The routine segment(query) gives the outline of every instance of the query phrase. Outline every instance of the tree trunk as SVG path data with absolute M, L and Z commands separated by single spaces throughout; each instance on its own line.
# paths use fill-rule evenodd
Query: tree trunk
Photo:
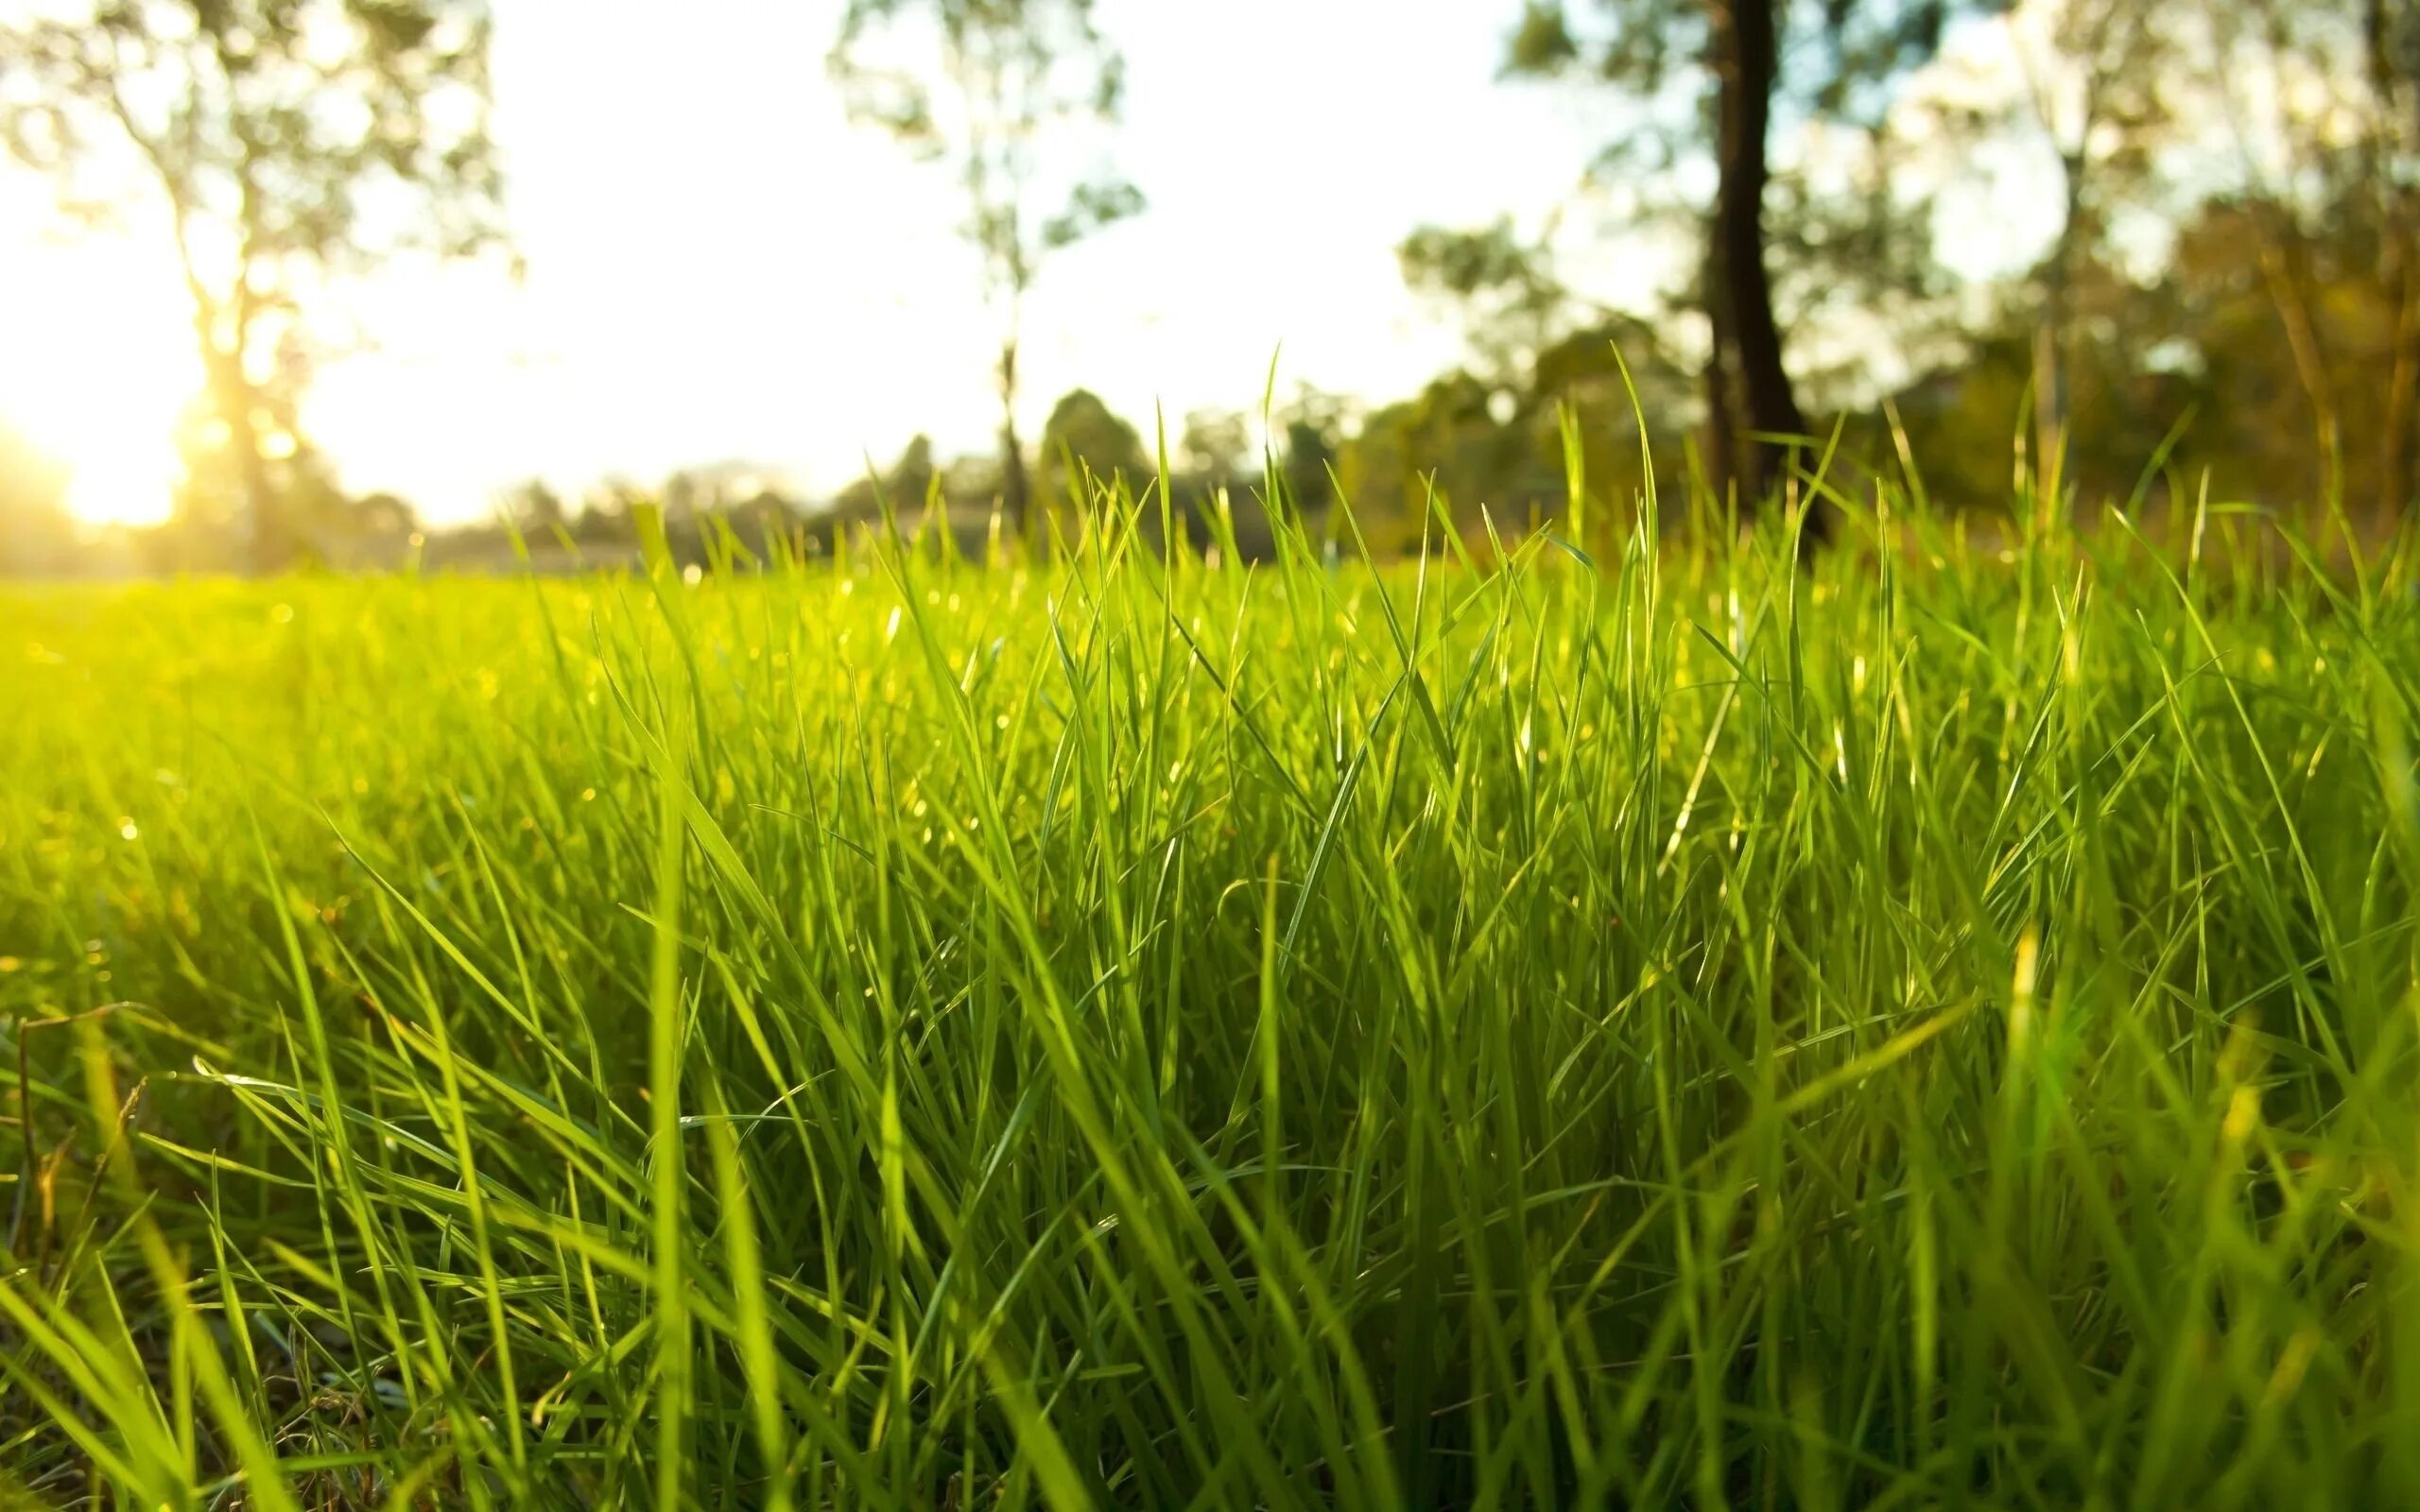
M 248 381 L 229 391 L 228 400 L 233 411 L 230 439 L 243 493 L 244 539 L 249 568 L 256 574 L 272 573 L 290 564 L 293 544 L 276 490 L 269 476 L 258 418 L 259 399 Z
M 1718 507 L 1727 508 L 1740 478 L 1737 387 L 1733 370 L 1737 346 L 1719 246 L 1710 242 L 1704 279 L 1704 300 L 1711 331 L 1711 344 L 1702 379 L 1707 404 L 1703 446 L 1707 483 Z
M 1765 256 L 1763 199 L 1770 174 L 1767 137 L 1778 60 L 1775 0 L 1712 0 L 1712 27 L 1718 86 L 1718 180 L 1711 269 L 1720 283 L 1708 296 L 1723 307 L 1716 321 L 1718 342 L 1730 345 L 1728 368 L 1737 396 L 1709 396 L 1716 403 L 1735 403 L 1746 453 L 1739 477 L 1749 504 L 1760 507 L 1786 479 L 1790 438 L 1804 435 L 1806 423 L 1782 360 L 1782 343 Z M 1810 532 L 1819 526 L 1819 516 L 1809 518 Z
M 2036 375 L 2037 407 L 2047 436 L 2065 431 L 2070 408 L 2076 351 L 2074 336 L 2073 301 L 2075 264 L 2081 238 L 2085 166 L 2081 152 L 2061 152 L 2064 184 L 2061 227 L 2052 248 L 2047 276 L 2044 324 L 2047 335 L 2044 351 L 2047 356 Z
M 204 370 L 212 410 L 224 429 L 221 479 L 232 485 L 232 517 L 226 524 L 233 540 L 234 558 L 242 569 L 263 574 L 285 565 L 287 546 L 264 451 L 259 418 L 259 397 L 246 372 L 240 345 L 231 351 L 215 334 L 206 318 L 197 322 L 202 336 Z
M 2059 506 L 2064 488 L 2074 364 L 2073 273 L 2082 208 L 2083 168 L 2081 154 L 2060 151 L 2064 180 L 2061 225 L 2049 255 L 2043 319 L 2034 335 L 2034 430 L 2031 475 L 2037 528 L 2047 529 Z
M 1017 388 L 1017 341 L 1012 337 L 1003 344 L 998 369 L 998 383 L 1003 408 L 1000 437 L 1002 475 L 1001 499 L 1014 537 L 1029 549 L 1034 543 L 1028 537 L 1030 507 L 1029 481 L 1016 424 L 1015 406 Z

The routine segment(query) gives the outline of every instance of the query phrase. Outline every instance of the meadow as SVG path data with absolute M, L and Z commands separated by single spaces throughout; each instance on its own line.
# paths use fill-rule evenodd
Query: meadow
M 900 541 L 812 564 L 726 549 L 712 567 L 524 580 L 396 576 L 7 591 L 0 598 L 0 1501 L 120 1507 L 2353 1507 L 2420 1504 L 2420 840 L 2410 731 L 2420 713 L 2420 580 L 2409 539 L 2316 555 L 2275 521 L 2208 499 L 2146 536 L 2119 515 L 1947 518 L 1894 487 L 1844 482 L 1841 543 L 1806 557 L 1788 527 L 1637 515 L 1565 540 L 1432 537 L 1420 560 L 1376 568 L 1295 529 L 1268 563 L 1150 551 L 1148 496 L 1050 565 L 985 567 Z

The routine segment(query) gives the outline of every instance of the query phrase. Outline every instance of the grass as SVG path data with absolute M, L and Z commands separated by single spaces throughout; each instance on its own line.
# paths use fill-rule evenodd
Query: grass
M 2410 553 L 2323 572 L 2256 517 L 2206 508 L 2152 541 L 2123 524 L 1964 525 L 1862 484 L 1841 548 L 1804 563 L 1782 530 L 1600 528 L 1590 558 L 1540 536 L 1373 573 L 1288 536 L 1284 560 L 1248 570 L 1150 556 L 1122 511 L 1053 570 L 978 569 L 928 550 L 553 583 L 392 578 L 11 592 L 0 603 L 0 1084 L 9 1093 L 0 1314 L 0 1482 L 29 1503 L 138 1507 L 861 1506 L 2363 1507 L 2420 1502 L 2420 946 L 2413 767 L 2420 627 Z

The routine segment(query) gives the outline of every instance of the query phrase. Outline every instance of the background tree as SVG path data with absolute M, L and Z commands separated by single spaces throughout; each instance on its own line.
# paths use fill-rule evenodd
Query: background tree
M 1507 379 L 1530 363 L 1566 325 L 1573 306 L 1585 302 L 1554 271 L 1551 244 L 1558 215 L 1534 240 L 1523 238 L 1509 215 L 1475 231 L 1423 225 L 1397 245 L 1398 265 L 1408 288 L 1453 314 L 1482 369 Z
M 847 524 L 879 520 L 885 499 L 902 521 L 910 521 L 926 507 L 937 474 L 933 445 L 928 436 L 920 433 L 913 437 L 880 480 L 879 488 L 872 475 L 855 478 L 833 498 L 831 511 Z
M 1443 466 L 1433 446 L 1440 436 L 1459 428 L 1463 467 L 1438 472 L 1440 486 L 1463 528 L 1476 526 L 1480 505 L 1493 510 L 1499 524 L 1559 512 L 1569 502 L 1563 420 L 1566 408 L 1577 422 L 1583 484 L 1590 498 L 1628 507 L 1643 484 L 1634 397 L 1657 427 L 1684 423 L 1692 411 L 1692 387 L 1659 320 L 1627 314 L 1573 289 L 1559 272 L 1553 239 L 1557 214 L 1535 238 L 1523 238 L 1507 219 L 1474 232 L 1422 227 L 1397 248 L 1406 284 L 1447 311 L 1462 330 L 1475 364 L 1471 373 L 1487 402 L 1484 414 L 1449 402 L 1455 384 L 1433 385 L 1415 406 L 1394 405 L 1373 415 L 1355 452 L 1357 482 L 1379 485 L 1356 496 L 1357 507 L 1380 515 L 1407 501 L 1408 490 L 1386 483 L 1387 432 L 1420 412 L 1429 468 Z M 1416 441 L 1395 448 L 1407 457 L 1424 450 Z M 1487 456 L 1495 464 L 1483 472 L 1468 465 Z M 1483 446 L 1475 433 L 1494 431 Z
M 582 493 L 577 533 L 583 541 L 618 541 L 636 540 L 636 523 L 643 508 L 660 507 L 661 501 L 655 492 L 627 474 L 614 473 L 594 482 Z
M 1958 148 L 2034 137 L 2050 148 L 2059 194 L 2052 245 L 1971 342 L 1958 410 L 2004 435 L 2027 392 L 2007 393 L 2011 344 L 2031 344 L 2030 388 L 2043 458 L 2057 447 L 2063 477 L 2100 496 L 2128 496 L 2158 437 L 2189 408 L 2200 416 L 2175 457 L 2213 469 L 2216 486 L 2275 505 L 2374 504 L 2381 524 L 2410 503 L 2415 380 L 2420 382 L 2420 279 L 2414 279 L 2415 72 L 2409 0 L 2044 0 L 2007 18 L 2019 89 L 1986 109 L 1969 108 L 1970 81 L 1948 80 L 1934 114 L 1951 119 Z M 1983 439 L 1934 437 L 1935 470 L 1963 465 L 1943 455 Z M 1948 397 L 1950 386 L 1935 382 L 1916 404 Z
M 1333 473 L 1340 459 L 1355 407 L 1345 397 L 1305 385 L 1299 387 L 1293 398 L 1269 415 L 1279 481 L 1290 508 L 1304 515 L 1322 515 L 1333 500 Z
M 2195 426 L 2180 455 L 2193 467 L 2209 466 L 2216 486 L 2245 498 L 2376 507 L 2380 528 L 2391 528 L 2410 501 L 2411 318 L 2407 249 L 2397 247 L 2394 211 L 2356 178 L 2338 205 L 2308 222 L 2273 199 L 2245 195 L 2214 199 L 2180 228 L 2165 279 L 2131 303 L 2135 321 L 2182 335 L 2175 359 L 2207 424 Z
M 934 488 L 938 474 L 933 446 L 929 437 L 920 433 L 912 438 L 894 463 L 886 479 L 886 486 L 896 508 L 904 513 L 925 508 Z
M 980 256 L 984 295 L 999 315 L 1003 331 L 995 375 L 1002 407 L 1000 491 L 1011 523 L 1021 536 L 1028 530 L 1029 484 L 1016 421 L 1023 303 L 1046 255 L 1143 209 L 1141 191 L 1115 174 L 1046 177 L 1040 152 L 1044 140 L 1069 137 L 1072 128 L 1114 126 L 1122 116 L 1123 58 L 1094 24 L 1093 0 L 849 0 L 828 64 L 856 119 L 881 127 L 922 159 L 948 165 L 966 195 L 969 215 L 961 230 Z
M 569 522 L 569 512 L 562 496 L 543 477 L 533 477 L 507 491 L 499 502 L 501 514 L 526 537 L 546 541 Z
M 306 357 L 303 301 L 331 276 L 356 272 L 408 246 L 463 256 L 501 240 L 500 180 L 487 135 L 489 13 L 479 0 L 94 0 L 72 10 L 0 26 L 0 134 L 17 158 L 53 176 L 61 208 L 80 216 L 161 207 L 180 261 L 205 373 L 208 418 L 202 452 L 223 460 L 224 479 L 199 465 L 187 509 L 223 512 L 244 535 L 254 565 L 277 565 L 295 546 L 273 464 L 301 451 L 293 415 Z
M 1429 492 L 1432 488 L 1447 507 L 1468 520 L 1484 505 L 1503 519 L 1526 513 L 1535 500 L 1522 472 L 1519 437 L 1503 423 L 1510 412 L 1499 402 L 1504 391 L 1478 375 L 1460 369 L 1433 378 L 1417 396 L 1373 409 L 1344 446 L 1336 472 L 1365 539 L 1375 551 L 1393 554 L 1416 548 L 1426 531 Z
M 2318 494 L 2330 502 L 2370 507 L 2382 524 L 2411 504 L 2415 398 L 2420 400 L 2420 9 L 2406 0 L 2212 0 L 2206 12 L 2234 176 L 2223 195 L 2244 211 L 2234 227 L 2256 252 L 2258 269 L 2315 440 Z M 2347 413 L 2347 395 L 2384 401 L 2362 414 Z
M 1091 490 L 1122 476 L 1137 492 L 1155 470 L 1136 427 L 1112 411 L 1095 393 L 1079 387 L 1059 398 L 1048 416 L 1041 437 L 1041 468 L 1046 497 L 1054 509 L 1063 501 L 1080 520 L 1091 503 Z
M 1714 192 L 1703 224 L 1702 274 L 1696 296 L 1710 326 L 1706 369 L 1707 464 L 1719 489 L 1736 482 L 1750 498 L 1760 498 L 1780 479 L 1787 438 L 1807 428 L 1785 357 L 1768 250 L 1767 189 L 1774 177 L 1770 137 L 1777 104 L 1794 123 L 1821 122 L 1875 134 L 1899 78 L 1935 53 L 1958 0 L 1592 0 L 1579 26 L 1564 0 L 1530 0 L 1508 48 L 1506 71 L 1515 76 L 1584 77 L 1623 89 L 1644 118 L 1599 167 L 1665 174 L 1710 159 Z M 1882 176 L 1868 174 L 1861 201 L 1870 225 L 1895 209 Z M 1837 247 L 1836 267 L 1874 260 L 1852 240 Z M 1814 202 L 1801 184 L 1799 217 Z
M 1212 408 L 1196 410 L 1187 414 L 1177 449 L 1178 465 L 1190 476 L 1210 488 L 1225 484 L 1238 472 L 1248 467 L 1252 459 L 1252 435 L 1249 421 L 1240 412 Z
M 2038 408 L 2047 428 L 2064 429 L 2068 418 L 2082 335 L 2075 316 L 2075 288 L 2083 260 L 2103 252 L 2121 196 L 2152 175 L 2164 134 L 2176 116 L 2171 77 L 2177 66 L 2176 15 L 2159 16 L 2155 0 L 2055 0 L 2012 18 L 2010 32 L 2023 77 L 2023 110 L 2058 165 L 2058 227 L 2043 264 L 2035 383 Z

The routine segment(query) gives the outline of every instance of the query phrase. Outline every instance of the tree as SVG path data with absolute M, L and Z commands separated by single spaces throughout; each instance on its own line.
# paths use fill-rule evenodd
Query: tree
M 419 513 L 409 501 L 390 491 L 379 490 L 350 500 L 351 524 L 356 533 L 377 537 L 408 537 L 419 530 Z
M 885 499 L 897 516 L 908 520 L 925 507 L 938 474 L 930 437 L 920 433 L 913 437 L 878 484 L 872 476 L 859 476 L 842 489 L 831 503 L 831 512 L 846 522 L 868 522 L 879 519 Z
M 2322 497 L 2350 504 L 2366 492 L 2383 524 L 2411 505 L 2415 404 L 2420 404 L 2420 7 L 2405 0 L 2213 0 L 2208 11 L 2215 67 L 2238 167 L 2229 198 L 2244 210 L 2233 229 L 2256 248 L 2259 275 L 2309 413 Z M 2346 412 L 2345 396 L 2383 390 L 2382 413 L 2366 428 Z M 2373 306 L 2349 319 L 2348 304 Z
M 1291 508 L 1304 516 L 1325 512 L 1334 493 L 1332 478 L 1344 446 L 1350 407 L 1345 399 L 1305 385 L 1300 387 L 1292 400 L 1268 416 L 1273 436 L 1283 438 L 1273 459 L 1284 494 Z
M 1389 555 L 1416 549 L 1426 532 L 1431 488 L 1448 510 L 1475 520 L 1478 507 L 1525 515 L 1541 501 L 1524 489 L 1529 479 L 1519 477 L 1520 435 L 1505 426 L 1495 402 L 1503 390 L 1477 375 L 1459 369 L 1433 378 L 1417 396 L 1379 407 L 1364 417 L 1357 434 L 1345 443 L 1336 471 L 1363 538 L 1374 551 Z
M 1338 472 L 1367 538 L 1377 550 L 1413 550 L 1426 530 L 1431 491 L 1456 528 L 1472 541 L 1545 526 L 1570 509 L 1573 485 L 1565 421 L 1576 434 L 1581 485 L 1586 498 L 1616 508 L 1596 518 L 1619 520 L 1645 490 L 1637 415 L 1670 416 L 1688 404 L 1692 373 L 1665 355 L 1646 322 L 1610 318 L 1562 334 L 1502 374 L 1456 369 L 1432 380 L 1417 396 L 1373 410 L 1343 447 Z M 1585 526 L 1585 519 L 1565 519 L 1554 528 L 1566 533 Z
M 1804 434 L 1806 423 L 1787 366 L 1768 252 L 1767 197 L 1774 176 L 1769 137 L 1777 101 L 1794 119 L 1840 124 L 1874 132 L 1898 77 L 1935 52 L 1957 0 L 1827 0 L 1795 7 L 1787 0 L 1593 0 L 1596 30 L 1576 29 L 1564 0 L 1530 0 L 1507 51 L 1507 73 L 1537 77 L 1586 77 L 1623 88 L 1638 101 L 1647 121 L 1627 139 L 1634 151 L 1609 153 L 1602 165 L 1637 173 L 1643 150 L 1648 170 L 1668 173 L 1706 143 L 1714 180 L 1711 208 L 1703 222 L 1703 273 L 1697 296 L 1711 328 L 1706 367 L 1707 459 L 1718 488 L 1737 483 L 1750 499 L 1764 497 L 1781 479 L 1789 437 Z M 1887 193 L 1869 196 L 1869 209 L 1880 214 L 1892 208 Z
M 1453 310 L 1461 319 L 1464 336 L 1484 366 L 1500 374 L 1517 370 L 1547 347 L 1580 299 L 1551 267 L 1551 229 L 1533 242 L 1522 239 L 1509 215 L 1475 231 L 1424 226 L 1411 232 L 1397 248 L 1398 264 L 1408 288 Z
M 1230 410 L 1201 409 L 1187 414 L 1178 448 L 1179 467 L 1207 487 L 1215 487 L 1226 482 L 1238 469 L 1245 466 L 1252 451 L 1250 424 L 1243 415 Z
M 1464 524 L 1476 523 L 1475 508 L 1544 512 L 1570 492 L 1563 422 L 1565 410 L 1577 423 L 1583 488 L 1590 496 L 1627 506 L 1643 488 L 1636 409 L 1655 427 L 1679 422 L 1692 411 L 1692 386 L 1659 320 L 1630 315 L 1574 291 L 1556 269 L 1552 224 L 1533 241 L 1522 238 L 1506 219 L 1478 231 L 1419 230 L 1397 249 L 1407 284 L 1451 311 L 1463 330 L 1500 431 L 1493 471 L 1456 477 L 1447 497 Z M 1375 418 L 1397 423 L 1411 411 L 1400 404 Z M 1373 436 L 1358 454 L 1377 455 L 1379 438 Z
M 569 514 L 562 497 L 542 477 L 533 477 L 505 492 L 500 502 L 500 513 L 525 537 L 546 539 L 568 523 Z
M 686 520 L 701 513 L 711 512 L 720 502 L 720 490 L 713 482 L 687 469 L 676 469 L 666 476 L 657 494 L 666 518 L 672 520 Z
M 2407 0 L 2213 0 L 2188 7 L 2146 0 L 2039 0 L 2009 14 L 2004 33 L 2014 66 L 1943 76 L 1913 117 L 1953 153 L 1986 140 L 2041 143 L 2058 176 L 2053 239 L 2042 262 L 2006 292 L 1995 319 L 1971 335 L 1956 374 L 1937 374 L 1902 401 L 2007 430 L 2029 399 L 2038 425 L 2037 455 L 2085 494 L 2127 496 L 2159 438 L 2189 404 L 2204 416 L 2175 456 L 2216 466 L 2221 484 L 2276 503 L 2368 502 L 2387 519 L 2410 505 L 2420 344 L 2420 11 Z M 1939 408 L 1960 387 L 1995 396 Z M 2031 354 L 2012 369 L 2012 349 Z
M 2214 199 L 2179 229 L 2169 277 L 2146 302 L 2154 319 L 2189 338 L 2187 368 L 2210 424 L 2197 427 L 2185 454 L 2188 462 L 2209 464 L 2221 486 L 2278 503 L 2376 505 L 2377 526 L 2389 530 L 2411 502 L 2412 291 L 2397 260 L 2409 258 L 2409 232 L 2370 184 L 2356 177 L 2344 186 L 2344 199 L 2306 224 L 2297 222 L 2292 209 L 2264 196 Z M 2336 452 L 2337 436 L 2356 442 Z
M 1044 140 L 1084 125 L 1110 127 L 1122 118 L 1123 58 L 1093 24 L 1093 0 L 848 0 L 829 63 L 856 119 L 884 129 L 920 159 L 947 164 L 964 190 L 970 215 L 960 230 L 979 253 L 984 297 L 1000 317 L 1002 332 L 995 376 L 1001 405 L 1001 499 L 1018 534 L 1028 532 L 1029 485 L 1016 421 L 1023 304 L 1044 257 L 1143 209 L 1141 191 L 1116 175 L 1046 179 L 1039 150 Z M 1037 208 L 1046 198 L 1060 200 L 1054 213 Z
M 2053 177 L 2049 242 L 2037 264 L 2016 282 L 1990 329 L 1967 333 L 1962 356 L 2005 375 L 2006 343 L 2022 326 L 2038 455 L 2048 457 L 2064 443 L 2072 460 L 2077 394 L 2100 381 L 2080 369 L 2096 347 L 2081 316 L 2088 285 L 2115 271 L 2104 266 L 2116 246 L 2156 240 L 2142 234 L 2169 214 L 2160 181 L 2162 163 L 2195 136 L 2187 124 L 2209 116 L 2216 107 L 2206 58 L 2196 54 L 2205 17 L 2157 0 L 2034 0 L 2008 10 L 1997 35 L 2006 51 L 1979 50 L 1940 70 L 1898 124 L 1902 135 L 1921 141 L 1953 175 L 1986 146 L 2033 146 Z M 2139 219 L 2133 235 L 2118 234 L 2129 210 Z M 1926 385 L 1932 400 L 1942 396 L 1940 384 Z
M 894 463 L 886 480 L 886 486 L 895 509 L 904 512 L 925 509 L 932 493 L 938 474 L 932 441 L 928 436 L 919 433 L 912 438 Z
M 1106 486 L 1120 476 L 1138 489 L 1153 469 L 1135 426 L 1111 411 L 1102 400 L 1087 389 L 1079 388 L 1066 393 L 1053 405 L 1041 436 L 1041 462 L 1046 498 L 1053 503 L 1069 500 L 1080 519 L 1095 486 Z
M 576 535 L 584 541 L 619 542 L 636 540 L 636 524 L 644 509 L 660 506 L 661 500 L 650 490 L 628 475 L 616 473 L 596 481 L 583 492 Z
M 279 462 L 301 453 L 295 412 L 310 352 L 302 302 L 331 277 L 358 272 L 409 247 L 463 256 L 501 242 L 501 183 L 487 133 L 489 19 L 482 0 L 90 0 L 73 14 L 0 25 L 0 135 L 17 159 L 52 176 L 61 210 L 80 219 L 105 218 L 135 208 L 162 210 L 181 265 L 204 369 L 206 422 L 191 446 L 186 513 L 223 516 L 242 533 L 254 566 L 279 565 L 296 546 L 294 524 L 283 518 Z
M 2072 304 L 2082 259 L 2098 252 L 2113 217 L 2113 190 L 2149 175 L 2161 131 L 2174 110 L 2164 82 L 2174 69 L 2176 43 L 2171 26 L 2154 19 L 2155 0 L 2059 0 L 2057 6 L 2030 13 L 2032 27 L 2011 26 L 2025 83 L 2025 106 L 2058 163 L 2061 189 L 2058 229 L 2044 266 L 2042 314 L 2035 384 L 2046 427 L 2063 428 L 2069 415 L 2080 338 Z

